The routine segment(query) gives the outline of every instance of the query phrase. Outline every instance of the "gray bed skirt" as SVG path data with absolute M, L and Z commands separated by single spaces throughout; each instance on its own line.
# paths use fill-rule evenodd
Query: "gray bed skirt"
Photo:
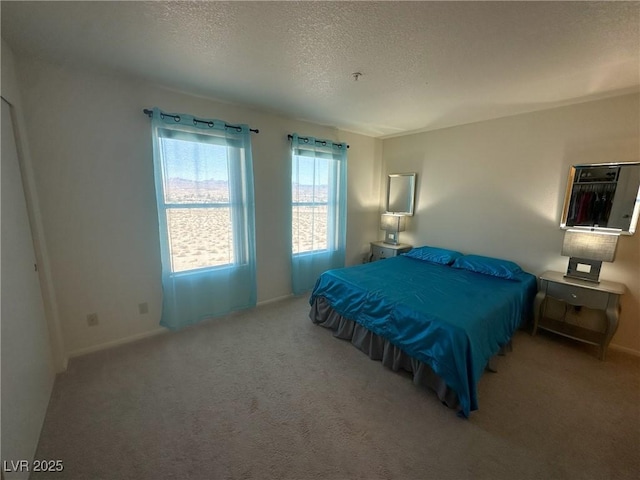
M 356 322 L 342 316 L 331 308 L 325 297 L 317 297 L 311 307 L 309 316 L 313 323 L 332 330 L 334 337 L 350 341 L 353 345 L 374 360 L 380 360 L 384 366 L 396 371 L 402 369 L 412 374 L 414 384 L 419 386 L 426 387 L 436 392 L 440 400 L 449 407 L 457 409 L 459 405 L 457 393 L 446 385 L 444 381 L 426 364 L 411 357 L 382 337 L 370 331 Z

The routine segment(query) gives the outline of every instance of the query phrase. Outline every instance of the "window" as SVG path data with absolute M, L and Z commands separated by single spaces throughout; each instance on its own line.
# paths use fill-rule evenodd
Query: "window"
M 293 254 L 306 253 L 316 251 L 327 250 L 333 242 L 329 241 L 328 231 L 329 219 L 329 161 L 325 159 L 303 156 L 294 156 L 292 168 L 292 216 Z
M 292 201 L 291 206 L 292 232 L 292 282 L 294 294 L 302 293 L 312 288 L 318 276 L 327 269 L 344 266 L 346 235 L 346 144 L 335 144 L 331 141 L 299 136 L 293 133 L 292 138 L 291 167 Z
M 174 139 L 162 132 L 159 139 L 162 153 L 163 174 L 164 206 L 166 215 L 171 271 L 177 273 L 202 268 L 221 266 L 235 263 L 233 243 L 234 231 L 231 214 L 229 175 L 229 157 L 233 152 L 231 148 L 203 142 Z
M 152 113 L 153 153 L 162 273 L 163 301 L 161 324 L 174 330 L 204 319 L 256 305 L 255 234 L 252 161 L 249 129 L 246 125 L 230 126 L 219 120 L 202 120 L 186 114 L 166 114 L 155 108 Z

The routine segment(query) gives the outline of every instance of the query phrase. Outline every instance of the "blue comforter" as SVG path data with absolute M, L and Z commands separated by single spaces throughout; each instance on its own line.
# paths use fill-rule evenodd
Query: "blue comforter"
M 311 294 L 310 304 L 318 297 L 324 297 L 339 314 L 358 323 L 388 340 L 409 355 L 429 365 L 458 395 L 462 414 L 468 417 L 471 410 L 477 410 L 477 383 L 490 359 L 508 342 L 521 323 L 522 319 L 530 314 L 536 289 L 536 281 L 533 275 L 523 272 L 514 279 L 509 280 L 403 256 L 399 256 L 381 261 L 328 271 L 320 276 Z

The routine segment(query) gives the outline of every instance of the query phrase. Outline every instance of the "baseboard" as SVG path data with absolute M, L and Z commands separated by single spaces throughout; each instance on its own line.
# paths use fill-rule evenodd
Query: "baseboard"
M 281 301 L 283 300 L 292 298 L 295 295 L 291 294 L 286 295 L 270 299 L 257 302 L 256 306 L 262 306 Z
M 67 354 L 67 362 L 68 359 L 111 348 L 140 340 L 146 338 L 169 332 L 168 329 L 162 327 L 150 331 L 141 333 L 127 337 L 76 350 Z M 258 302 L 256 306 L 262 306 L 292 298 L 293 294 L 286 295 Z M 65 371 L 66 369 L 66 362 L 65 360 Z
M 619 351 L 638 357 L 640 357 L 640 351 L 614 344 L 610 344 L 608 348 L 618 351 Z
M 150 331 L 144 332 L 119 339 L 80 349 L 70 352 L 67 356 L 68 359 L 103 350 L 126 344 L 150 337 L 169 332 L 168 329 L 162 327 Z

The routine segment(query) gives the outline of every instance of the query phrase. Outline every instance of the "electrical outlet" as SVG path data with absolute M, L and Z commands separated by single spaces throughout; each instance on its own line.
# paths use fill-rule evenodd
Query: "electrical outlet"
M 146 302 L 142 303 L 141 302 L 138 306 L 139 310 L 139 314 L 147 314 L 149 310 L 148 309 L 148 303 Z
M 99 323 L 98 317 L 97 313 L 91 313 L 87 315 L 87 322 L 88 326 L 97 326 Z

